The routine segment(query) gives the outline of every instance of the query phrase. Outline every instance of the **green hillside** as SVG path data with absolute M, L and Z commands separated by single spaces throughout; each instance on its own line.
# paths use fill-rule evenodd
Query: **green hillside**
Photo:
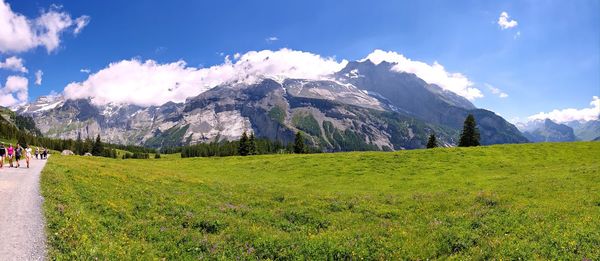
M 181 159 L 170 157 L 146 160 L 119 160 L 92 157 L 52 156 L 43 173 L 42 182 L 50 258 L 61 259 L 99 259 L 104 260 L 141 259 L 341 259 L 549 259 L 600 259 L 600 142 L 580 142 L 575 143 L 551 143 L 387 152 L 376 152 Z

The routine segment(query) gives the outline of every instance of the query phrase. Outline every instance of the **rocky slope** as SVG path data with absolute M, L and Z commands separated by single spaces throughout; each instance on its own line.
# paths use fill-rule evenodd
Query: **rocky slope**
M 41 134 L 40 130 L 36 128 L 36 124 L 31 117 L 27 116 L 20 115 L 8 108 L 0 106 L 0 128 L 2 128 L 2 132 L 6 131 L 10 128 L 16 129 L 30 133 L 30 134 L 39 135 Z
M 546 120 L 541 120 L 529 122 L 528 124 L 521 127 L 524 132 L 525 137 L 527 137 L 530 141 L 535 142 L 562 142 L 573 141 L 577 140 L 577 139 L 572 128 L 568 126 L 563 124 L 559 124 L 549 119 L 544 119 Z
M 288 142 L 292 140 L 294 132 L 301 130 L 307 134 L 309 143 L 326 151 L 355 150 L 390 150 L 423 148 L 429 134 L 436 133 L 442 145 L 454 145 L 465 117 L 470 113 L 474 114 L 481 132 L 483 144 L 528 142 L 512 124 L 490 111 L 475 108 L 468 100 L 434 85 L 428 84 L 413 74 L 393 72 L 389 63 L 374 64 L 369 61 L 349 63 L 345 68 L 327 80 L 279 79 L 263 79 L 253 84 L 231 83 L 215 87 L 194 97 L 189 98 L 183 103 L 168 103 L 161 106 L 143 107 L 125 104 L 93 105 L 89 99 L 67 100 L 60 96 L 44 97 L 18 110 L 18 114 L 32 116 L 40 130 L 47 136 L 63 138 L 90 137 L 100 134 L 104 140 L 115 143 L 163 147 L 193 144 L 212 141 L 237 139 L 244 130 L 254 131 L 257 136 Z
M 393 110 L 399 112 L 403 112 L 422 120 L 426 122 L 460 130 L 465 118 L 469 113 L 474 115 L 481 133 L 481 142 L 485 145 L 503 143 L 522 143 L 527 141 L 517 128 L 493 112 L 477 108 L 465 98 L 432 84 L 428 84 L 414 74 L 391 72 L 392 64 L 385 62 L 375 65 L 368 60 L 363 62 L 352 62 L 336 75 L 343 81 L 350 83 L 365 91 L 378 99 Z
M 579 140 L 588 141 L 600 136 L 600 120 L 592 120 L 588 121 L 573 121 L 565 123 L 565 124 L 573 129 L 575 135 Z

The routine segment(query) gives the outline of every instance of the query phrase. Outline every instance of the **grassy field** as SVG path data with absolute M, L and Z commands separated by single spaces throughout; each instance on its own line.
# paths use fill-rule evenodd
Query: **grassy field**
M 391 152 L 377 152 L 180 159 L 173 157 L 145 160 L 117 160 L 92 157 L 52 156 L 43 173 L 42 182 L 50 258 L 60 259 L 199 259 L 359 259 L 574 259 L 600 259 L 600 142 L 578 142 L 495 146 L 472 148 L 456 148 Z

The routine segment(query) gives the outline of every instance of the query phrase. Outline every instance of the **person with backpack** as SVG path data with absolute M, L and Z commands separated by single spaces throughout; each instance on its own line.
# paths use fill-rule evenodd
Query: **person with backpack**
M 17 144 L 17 149 L 16 147 L 15 153 L 16 167 L 14 168 L 19 168 L 20 166 L 20 162 L 19 162 L 23 154 L 23 149 L 20 144 Z
M 43 159 L 47 159 L 48 152 L 47 148 L 43 148 Z

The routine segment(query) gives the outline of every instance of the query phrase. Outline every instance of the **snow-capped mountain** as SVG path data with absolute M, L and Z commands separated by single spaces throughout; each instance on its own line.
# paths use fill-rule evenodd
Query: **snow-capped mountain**
M 15 109 L 16 111 L 28 114 L 40 113 L 44 111 L 50 110 L 63 105 L 65 101 L 64 97 L 60 95 L 49 95 L 47 96 L 42 96 L 38 98 L 35 102 L 27 104 L 23 106 L 17 107 Z
M 464 119 L 468 113 L 474 114 L 480 129 L 483 144 L 528 142 L 517 128 L 492 112 L 477 108 L 465 98 L 424 81 L 413 74 L 392 71 L 390 63 L 383 62 L 376 65 L 367 60 L 360 62 L 350 62 L 340 71 L 325 80 L 266 78 L 251 84 L 241 82 L 219 85 L 181 103 L 170 102 L 160 106 L 144 107 L 126 104 L 116 104 L 96 105 L 88 99 L 68 100 L 61 96 L 41 97 L 36 101 L 18 109 L 17 113 L 32 116 L 41 132 L 46 136 L 63 138 L 90 137 L 100 134 L 104 140 L 115 143 L 143 145 L 154 147 L 176 146 L 227 139 L 237 139 L 244 130 L 254 131 L 257 136 L 288 142 L 292 140 L 294 132 L 300 130 L 309 135 L 309 142 L 326 150 L 392 150 L 418 148 L 423 147 L 429 134 L 435 133 L 444 145 L 455 144 Z

